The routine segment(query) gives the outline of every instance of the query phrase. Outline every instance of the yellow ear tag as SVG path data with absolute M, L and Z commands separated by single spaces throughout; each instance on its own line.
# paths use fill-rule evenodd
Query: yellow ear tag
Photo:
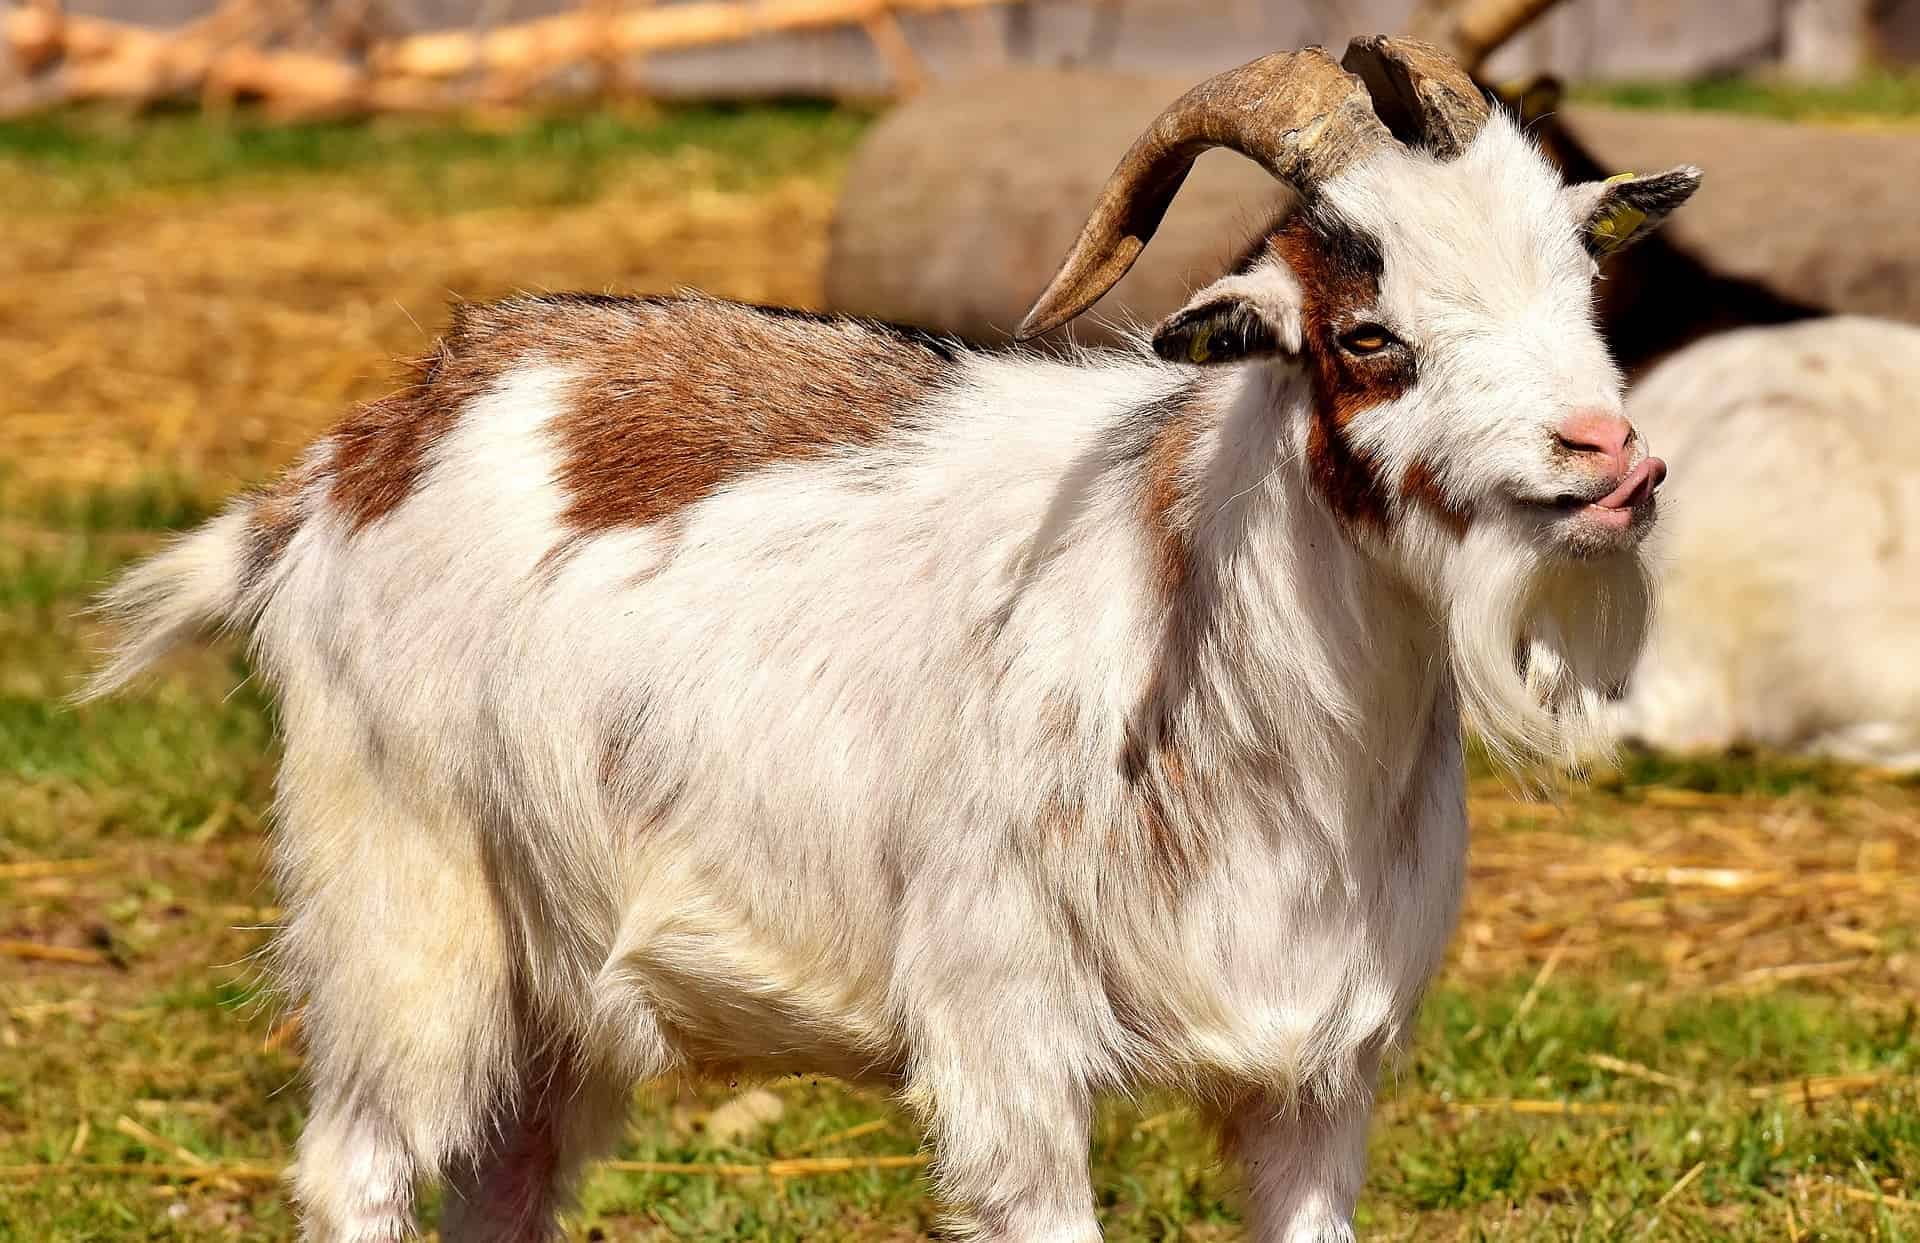
M 1191 340 L 1188 352 L 1189 360 L 1194 363 L 1204 363 L 1209 358 L 1209 342 L 1214 326 L 1210 323 L 1202 325 Z
M 1602 185 L 1612 185 L 1627 181 L 1633 180 L 1637 177 L 1637 173 L 1629 171 L 1615 174 L 1605 179 Z
M 1620 204 L 1595 221 L 1591 227 L 1592 236 L 1601 247 L 1609 252 L 1624 244 L 1647 218 L 1646 212 L 1627 204 Z

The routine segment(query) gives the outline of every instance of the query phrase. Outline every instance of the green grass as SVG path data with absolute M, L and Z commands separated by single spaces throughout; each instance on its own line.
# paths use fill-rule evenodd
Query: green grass
M 1783 796 L 1799 790 L 1830 794 L 1845 788 L 1853 778 L 1846 766 L 1818 760 L 1769 755 L 1739 748 L 1726 753 L 1694 755 L 1666 754 L 1638 746 L 1622 749 L 1615 771 L 1597 778 L 1598 787 L 1627 794 L 1653 786 L 1714 794 Z
M 84 108 L 0 123 L 0 185 L 10 188 L 0 204 L 24 211 L 96 206 L 132 192 L 202 190 L 320 175 L 347 175 L 393 202 L 430 212 L 499 204 L 542 205 L 585 202 L 632 170 L 692 165 L 722 188 L 736 188 L 831 166 L 844 157 L 870 118 L 855 108 L 796 102 L 753 106 L 698 105 L 552 113 L 488 124 L 439 119 L 383 118 L 370 121 L 278 122 L 244 111 L 223 118 L 183 110 L 144 116 Z
M 249 962 L 271 917 L 260 824 L 270 793 L 273 748 L 267 708 L 232 651 L 193 654 L 118 700 L 76 711 L 60 703 L 99 636 L 75 615 L 104 575 L 210 505 L 191 485 L 162 481 L 60 500 L 0 493 L 0 520 L 37 535 L 0 556 L 0 859 L 111 858 L 112 868 L 51 881 L 0 881 L 0 935 L 101 949 L 100 967 L 0 963 L 0 1166 L 61 1162 L 86 1122 L 81 1163 L 180 1163 L 179 1147 L 219 1162 L 280 1166 L 288 1160 L 304 1113 L 297 1054 L 261 1047 L 272 1018 Z M 1390 1074 L 1373 1134 L 1372 1172 L 1359 1217 L 1363 1238 L 1764 1241 L 1787 1237 L 1788 1212 L 1810 1239 L 1920 1240 L 1920 1214 L 1868 1202 L 1882 1191 L 1911 1198 L 1920 1184 L 1920 1036 L 1913 1006 L 1862 1006 L 1843 992 L 1791 984 L 1756 995 L 1674 988 L 1652 941 L 1645 952 L 1600 958 L 1546 979 L 1539 971 L 1443 980 L 1429 999 L 1411 1055 Z M 588 1185 L 573 1238 L 791 1241 L 920 1238 L 940 1221 L 920 1170 L 870 1170 L 772 1183 L 694 1175 L 599 1172 Z M 286 1239 L 294 1223 L 271 1184 L 181 1186 L 175 1179 L 61 1171 L 0 1182 L 0 1243 L 61 1239 Z M 1152 1096 L 1102 1109 L 1091 1155 L 1102 1220 L 1113 1243 L 1240 1238 L 1234 1176 L 1217 1161 L 1204 1125 L 1175 1101 Z M 673 1089 L 646 1088 L 619 1157 L 654 1162 L 762 1162 L 875 1119 L 886 1127 L 818 1150 L 831 1155 L 914 1153 L 922 1140 L 908 1115 L 881 1094 L 798 1077 L 770 1085 L 785 1107 L 777 1122 L 722 1143 L 672 1121 Z M 1634 754 L 1605 791 L 1580 797 L 1566 814 L 1565 832 L 1628 834 L 1647 790 L 1678 787 L 1744 810 L 1837 797 L 1861 779 L 1837 769 L 1757 756 L 1681 759 Z M 1856 1092 L 1807 1098 L 1790 1085 L 1837 1073 L 1868 1076 Z M 157 1145 L 115 1126 L 124 1117 L 162 1137 Z M 1609 1069 L 1624 1062 L 1668 1078 L 1663 1084 Z M 732 1094 L 718 1085 L 701 1093 L 708 1105 Z M 1911 930 L 1895 929 L 1888 943 L 1911 946 Z M 1502 828 L 1480 828 L 1497 850 Z
M 1724 111 L 1794 120 L 1863 117 L 1897 120 L 1920 118 L 1920 72 L 1874 72 L 1849 82 L 1830 85 L 1795 84 L 1738 77 L 1715 77 L 1684 81 L 1591 83 L 1574 88 L 1574 98 L 1629 108 Z

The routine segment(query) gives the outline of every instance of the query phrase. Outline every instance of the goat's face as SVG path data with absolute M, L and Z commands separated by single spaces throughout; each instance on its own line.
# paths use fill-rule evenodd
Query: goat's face
M 1255 356 L 1305 376 L 1314 400 L 1307 449 L 1312 478 L 1337 513 L 1363 531 L 1390 538 L 1404 527 L 1462 537 L 1473 524 L 1495 523 L 1554 559 L 1591 558 L 1632 548 L 1649 530 L 1664 466 L 1622 415 L 1621 378 L 1596 328 L 1592 310 L 1596 260 L 1653 227 L 1698 184 L 1694 169 L 1613 183 L 1563 186 L 1557 173 L 1503 117 L 1494 117 L 1459 158 L 1446 162 L 1394 145 L 1383 149 L 1334 181 L 1257 243 L 1231 275 L 1202 291 L 1155 332 L 1155 349 L 1170 360 L 1204 364 Z
M 1168 360 L 1204 365 L 1251 358 L 1275 370 L 1274 392 L 1310 392 L 1304 447 L 1308 478 L 1362 547 L 1385 558 L 1445 616 L 1463 705 L 1496 752 L 1570 759 L 1596 750 L 1605 734 L 1603 704 L 1628 678 L 1646 634 L 1651 594 L 1637 547 L 1654 521 L 1654 495 L 1666 469 L 1622 415 L 1621 378 L 1595 325 L 1592 307 L 1598 260 L 1651 229 L 1695 189 L 1697 170 L 1569 187 L 1506 119 L 1497 116 L 1450 162 L 1389 145 L 1333 180 L 1259 242 L 1234 272 L 1201 292 L 1156 330 L 1153 347 Z
M 1697 169 L 1564 188 L 1557 173 L 1503 115 L 1490 116 L 1478 86 L 1438 49 L 1412 40 L 1356 38 L 1339 66 L 1321 49 L 1272 54 L 1202 82 L 1173 103 L 1139 136 L 1109 180 L 1073 248 L 1015 334 L 1026 340 L 1080 314 L 1120 278 L 1152 235 L 1198 152 L 1221 145 L 1248 156 L 1303 195 L 1307 205 L 1276 227 L 1237 268 L 1159 326 L 1152 342 L 1162 358 L 1196 366 L 1250 360 L 1269 370 L 1280 442 L 1300 445 L 1310 482 L 1369 554 L 1381 555 L 1446 618 L 1455 680 L 1466 708 L 1495 749 L 1517 755 L 1577 755 L 1597 730 L 1599 702 L 1621 688 L 1644 640 L 1651 596 L 1637 547 L 1653 520 L 1653 496 L 1663 470 L 1621 415 L 1620 379 L 1592 320 L 1596 260 L 1645 234 L 1697 187 Z M 1299 410 L 1307 393 L 1305 429 L 1278 425 Z

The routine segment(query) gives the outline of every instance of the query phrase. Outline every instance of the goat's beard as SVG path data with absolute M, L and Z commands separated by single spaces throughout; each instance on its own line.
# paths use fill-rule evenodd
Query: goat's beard
M 1636 549 L 1576 561 L 1545 553 L 1521 532 L 1496 521 L 1472 526 L 1449 558 L 1446 611 L 1452 667 L 1466 719 L 1494 758 L 1515 771 L 1543 763 L 1573 768 L 1608 757 L 1615 743 L 1607 704 L 1621 695 L 1646 641 L 1653 605 L 1652 581 Z

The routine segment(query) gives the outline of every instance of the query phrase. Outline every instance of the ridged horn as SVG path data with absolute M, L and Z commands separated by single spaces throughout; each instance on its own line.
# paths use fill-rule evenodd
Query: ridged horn
M 1459 156 L 1489 118 L 1489 105 L 1471 77 L 1461 66 L 1436 46 L 1412 39 L 1374 36 L 1352 39 L 1341 64 L 1346 70 L 1359 76 L 1371 94 L 1374 111 L 1394 137 L 1407 145 L 1423 147 L 1445 161 Z
M 1015 339 L 1025 341 L 1052 329 L 1083 312 L 1123 277 L 1149 241 L 1199 154 L 1220 146 L 1250 158 L 1304 195 L 1392 138 L 1375 115 L 1366 87 L 1341 69 L 1324 50 L 1316 47 L 1290 53 L 1274 53 L 1209 79 L 1180 97 L 1138 138 L 1111 175 L 1071 252 L 1016 331 Z

